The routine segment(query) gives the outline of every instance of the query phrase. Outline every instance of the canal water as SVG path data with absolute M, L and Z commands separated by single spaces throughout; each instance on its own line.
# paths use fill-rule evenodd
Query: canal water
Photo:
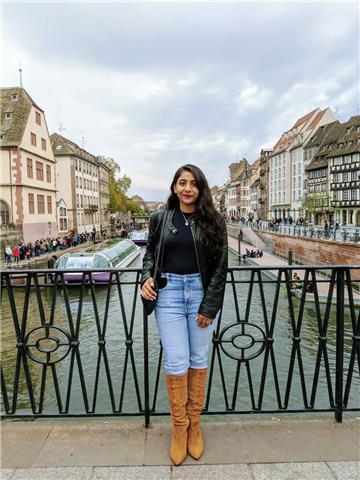
M 112 412 L 106 366 L 111 379 L 116 408 L 127 414 L 139 411 L 136 390 L 137 382 L 142 402 L 144 379 L 143 321 L 141 303 L 133 285 L 122 285 L 124 299 L 123 312 L 116 285 L 110 291 L 108 316 L 105 337 L 106 363 L 104 355 L 99 353 L 98 340 L 99 333 L 95 319 L 95 312 L 90 289 L 86 290 L 81 312 L 79 308 L 80 288 L 69 288 L 70 311 L 75 322 L 79 317 L 79 357 L 75 358 L 69 400 L 69 413 L 84 413 L 84 397 L 79 372 L 81 367 L 84 377 L 87 398 L 91 407 L 96 396 L 95 413 L 108 413 Z M 65 404 L 72 361 L 68 350 L 66 334 L 59 330 L 52 330 L 50 335 L 60 339 L 61 346 L 51 354 L 41 353 L 35 346 L 36 342 L 44 336 L 44 329 L 40 327 L 40 313 L 36 293 L 30 295 L 26 331 L 29 335 L 27 343 L 33 346 L 28 349 L 33 358 L 27 358 L 34 395 L 38 407 L 42 380 L 46 384 L 43 408 L 43 413 L 57 413 L 58 409 L 54 386 L 57 381 L 63 405 Z M 226 355 L 222 349 L 215 357 L 209 405 L 210 411 L 224 411 L 227 405 L 241 411 L 251 410 L 251 394 L 249 379 L 251 375 L 254 398 L 257 403 L 265 357 L 264 351 L 249 361 L 249 368 Z M 275 388 L 274 371 L 276 367 L 282 405 L 284 400 L 291 360 L 293 334 L 291 325 L 289 305 L 285 290 L 281 289 L 277 308 L 274 335 L 274 364 L 269 357 L 262 407 L 265 411 L 279 409 Z M 319 351 L 319 331 L 314 303 L 306 303 L 302 319 L 300 350 L 307 396 L 309 402 L 314 380 L 316 359 Z M 15 330 L 7 294 L 4 290 L 1 308 L 1 356 L 10 402 L 13 396 L 17 355 Z M 152 314 L 149 318 L 150 407 L 153 402 L 160 347 L 155 320 Z M 335 396 L 335 305 L 331 309 L 326 343 L 331 384 Z M 296 353 L 288 409 L 304 409 L 304 404 L 298 355 Z M 244 282 L 236 285 L 236 296 L 241 320 L 244 320 L 249 292 L 249 271 L 235 272 L 235 279 Z M 322 354 L 317 386 L 315 409 L 329 408 L 329 396 L 324 358 Z M 250 322 L 264 330 L 264 317 L 259 286 L 254 284 L 248 313 Z M 70 329 L 63 293 L 58 288 L 54 314 L 54 325 L 69 333 Z M 17 406 L 17 413 L 31 413 L 31 406 L 23 366 L 21 362 Z M 221 329 L 237 321 L 232 285 L 227 285 Z M 351 313 L 345 308 L 344 378 L 347 378 L 352 342 Z M 107 287 L 96 287 L 96 303 L 101 329 L 104 325 L 108 291 Z M 264 289 L 266 312 L 270 323 L 275 297 L 275 285 L 265 282 Z M 168 411 L 163 375 L 161 374 L 155 411 L 162 412 Z M 48 322 L 51 315 L 52 288 L 42 288 L 41 296 L 45 317 Z M 358 407 L 359 390 L 359 375 L 355 368 L 352 383 L 349 406 Z M 21 321 L 24 310 L 24 289 L 16 289 L 15 296 L 18 317 Z M 131 331 L 133 357 L 125 351 L 126 330 Z M 262 332 L 254 327 L 246 332 L 261 341 Z M 63 358 L 54 364 L 54 368 L 45 368 L 41 362 Z M 239 353 L 229 342 L 223 346 L 233 356 Z M 123 282 L 134 280 L 135 274 L 127 273 L 120 276 Z M 292 297 L 296 320 L 299 308 L 299 299 Z M 257 343 L 245 352 L 255 355 L 261 344 Z M 237 265 L 237 258 L 229 252 L 229 265 Z M 100 368 L 98 388 L 95 395 L 96 373 L 98 364 Z M 130 267 L 141 267 L 141 256 Z M 227 333 L 236 335 L 241 331 L 234 327 Z M 132 319 L 132 306 L 137 297 L 137 307 Z M 45 347 L 52 343 L 40 340 L 38 346 Z M 320 312 L 323 319 L 325 306 L 321 305 Z

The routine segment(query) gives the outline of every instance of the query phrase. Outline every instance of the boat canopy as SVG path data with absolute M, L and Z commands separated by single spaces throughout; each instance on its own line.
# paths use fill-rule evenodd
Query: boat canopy
M 138 248 L 132 241 L 126 239 L 120 240 L 114 240 L 112 239 L 100 244 L 90 246 L 82 252 L 76 252 L 64 255 L 60 257 L 56 265 L 56 268 L 67 269 L 80 269 L 103 268 L 115 268 L 127 258 L 132 253 Z

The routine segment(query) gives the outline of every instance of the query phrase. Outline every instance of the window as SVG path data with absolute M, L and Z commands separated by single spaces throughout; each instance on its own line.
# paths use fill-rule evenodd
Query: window
M 36 139 L 36 135 L 33 133 L 31 133 L 31 144 L 32 146 L 36 146 L 37 142 Z
M 44 174 L 43 167 L 43 163 L 41 162 L 36 161 L 36 176 L 37 180 L 44 180 Z
M 42 138 L 41 139 L 42 150 L 46 151 L 46 139 Z
M 349 181 L 349 174 L 348 172 L 344 172 L 343 175 L 343 182 L 345 182 Z
M 35 212 L 34 198 L 34 194 L 30 193 L 28 195 L 29 212 L 29 214 L 34 214 Z
M 79 194 L 76 195 L 77 203 L 77 208 L 79 208 Z
M 337 173 L 333 175 L 333 181 L 336 183 L 340 181 L 340 175 L 342 175 Z
M 80 177 L 80 186 L 82 189 L 82 177 Z
M 36 124 L 41 125 L 41 115 L 40 113 L 36 111 L 35 114 L 35 118 Z
M 27 174 L 28 178 L 33 178 L 33 162 L 31 158 L 27 158 Z
M 51 183 L 51 167 L 50 165 L 46 165 L 46 178 L 48 183 Z
M 358 172 L 357 171 L 353 171 L 352 173 L 351 171 L 351 180 L 353 181 L 357 180 L 358 174 Z M 359 177 L 360 179 L 360 176 Z
M 50 215 L 52 212 L 52 198 L 51 196 L 47 196 L 47 211 Z
M 12 112 L 6 112 L 5 115 L 5 119 L 11 119 L 12 117 Z
M 77 175 L 75 181 L 76 187 L 78 187 L 78 177 Z
M 17 101 L 18 99 L 18 94 L 12 94 L 11 97 L 12 102 L 13 101 Z
M 67 230 L 67 219 L 65 218 L 60 218 L 60 230 Z
M 349 200 L 349 190 L 343 190 L 343 200 Z
M 38 214 L 42 214 L 45 213 L 45 206 L 44 199 L 44 195 L 37 195 L 37 202 Z
M 357 198 L 357 191 L 358 190 L 355 189 L 351 190 L 351 196 L 352 200 L 356 200 Z

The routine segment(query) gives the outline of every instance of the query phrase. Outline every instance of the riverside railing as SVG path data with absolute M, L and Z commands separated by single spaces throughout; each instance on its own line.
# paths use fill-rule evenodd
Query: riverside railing
M 239 223 L 240 228 L 251 228 L 255 230 L 266 231 L 293 236 L 324 240 L 355 243 L 360 242 L 360 228 L 352 227 L 342 227 L 338 228 L 330 227 L 326 230 L 322 227 L 316 226 L 302 226 L 294 224 L 290 225 L 278 224 L 271 226 L 266 223 L 258 224 L 250 222 L 246 225 Z
M 148 427 L 151 416 L 168 414 L 168 409 L 161 371 L 163 354 L 154 319 L 144 314 L 139 294 L 140 269 L 107 270 L 110 277 L 108 282 L 96 282 L 97 269 L 81 271 L 82 279 L 76 284 L 67 283 L 67 270 L 5 271 L 1 273 L 1 367 L 2 417 L 143 416 Z M 229 267 L 224 305 L 217 322 L 209 358 L 208 380 L 204 414 L 282 414 L 290 412 L 332 412 L 340 423 L 344 412 L 359 411 L 360 331 L 359 296 L 352 288 L 359 280 L 359 266 L 328 266 L 329 278 L 320 276 L 317 266 L 258 267 L 254 266 Z M 302 278 L 294 283 L 292 277 L 294 269 Z

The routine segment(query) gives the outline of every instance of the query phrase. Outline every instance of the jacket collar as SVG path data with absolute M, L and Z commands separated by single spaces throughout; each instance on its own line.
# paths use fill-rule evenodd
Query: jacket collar
M 175 210 L 176 209 L 171 209 L 173 210 L 168 210 L 167 221 L 168 227 L 170 231 L 174 229 L 177 231 L 177 230 L 173 223 L 173 218 Z M 189 222 L 191 226 L 194 226 L 196 224 L 194 219 L 192 217 Z

